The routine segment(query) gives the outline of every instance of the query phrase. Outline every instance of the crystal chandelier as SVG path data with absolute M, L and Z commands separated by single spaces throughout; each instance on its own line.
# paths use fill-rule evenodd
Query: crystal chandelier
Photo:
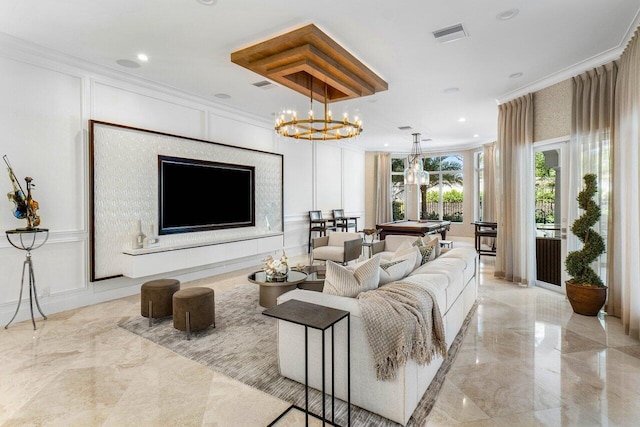
M 361 120 L 356 116 L 353 121 L 349 121 L 348 113 L 344 113 L 342 120 L 333 120 L 331 111 L 327 107 L 327 97 L 328 87 L 326 83 L 324 85 L 324 116 L 321 118 L 314 118 L 313 109 L 313 77 L 311 77 L 309 85 L 310 110 L 307 119 L 298 119 L 296 111 L 289 110 L 281 112 L 276 118 L 275 129 L 279 135 L 298 139 L 315 140 L 337 140 L 359 136 L 363 129 Z
M 404 185 L 411 184 L 426 185 L 428 182 L 428 172 L 424 171 L 423 162 L 423 157 L 419 139 L 420 133 L 413 133 L 414 140 L 411 152 L 407 159 L 407 167 L 404 171 Z

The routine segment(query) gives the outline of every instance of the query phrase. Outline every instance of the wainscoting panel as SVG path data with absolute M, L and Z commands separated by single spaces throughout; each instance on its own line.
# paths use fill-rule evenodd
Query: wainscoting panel
M 320 142 L 315 144 L 316 150 L 316 208 L 325 212 L 331 212 L 332 209 L 338 209 L 342 207 L 342 184 L 343 180 L 342 173 L 342 151 L 340 147 Z
M 343 148 L 343 190 L 345 195 L 342 206 L 346 213 L 352 215 L 358 212 L 365 212 L 365 206 L 364 190 L 365 186 L 365 153 L 362 151 L 357 151 Z M 359 228 L 364 228 L 365 218 L 361 217 L 358 222 Z
M 266 151 L 275 151 L 273 141 L 273 137 L 274 131 L 272 126 L 256 122 L 252 123 L 245 118 L 243 122 L 238 119 L 230 115 L 229 117 L 218 114 L 209 113 L 208 116 L 208 128 L 209 130 L 207 139 L 221 143 L 248 148 Z
M 279 150 L 284 156 L 284 172 L 285 182 L 284 186 L 285 198 L 285 213 L 289 215 L 300 212 L 308 219 L 308 211 L 312 209 L 313 203 L 313 163 L 312 158 L 313 146 L 311 142 L 307 141 L 302 141 L 289 138 L 280 137 L 279 146 Z M 291 230 L 288 227 L 285 229 L 288 234 Z
M 190 107 L 184 104 L 169 101 L 156 96 L 144 95 L 139 88 L 135 91 L 101 82 L 93 82 L 93 106 L 92 119 L 140 128 L 147 129 L 201 139 L 206 137 L 205 128 L 206 113 L 204 109 Z
M 70 241 L 64 242 L 48 241 L 44 246 L 32 252 L 32 259 L 36 280 L 36 284 L 41 304 L 45 304 L 48 297 L 85 289 L 86 275 L 85 241 Z M 0 249 L 0 275 L 3 279 L 3 285 L 0 289 L 0 306 L 16 304 L 19 296 L 22 268 L 26 252 L 11 247 Z M 25 271 L 25 285 L 22 299 L 28 302 L 29 295 L 28 276 Z M 28 304 L 22 307 L 27 308 Z
M 85 200 L 84 149 L 81 101 L 82 97 L 82 77 L 34 65 L 0 57 L 0 94 L 0 127 L 2 131 L 0 135 L 0 156 L 7 155 L 22 186 L 26 192 L 25 176 L 33 177 L 33 197 L 40 205 L 41 226 L 59 230 L 72 231 L 85 229 Z M 5 193 L 12 188 L 6 173 L 5 164 L 1 162 L 0 188 L 4 189 L 0 206 L 0 230 L 26 227 L 26 221 L 15 219 L 9 212 L 10 205 Z

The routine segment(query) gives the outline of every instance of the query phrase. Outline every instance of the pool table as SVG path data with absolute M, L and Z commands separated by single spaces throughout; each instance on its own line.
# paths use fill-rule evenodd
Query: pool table
M 380 239 L 384 239 L 388 235 L 392 234 L 397 235 L 410 235 L 423 236 L 427 234 L 441 233 L 442 240 L 446 240 L 446 232 L 450 229 L 451 221 L 445 220 L 429 220 L 419 221 L 403 220 L 379 224 L 376 227 L 381 230 L 380 235 Z

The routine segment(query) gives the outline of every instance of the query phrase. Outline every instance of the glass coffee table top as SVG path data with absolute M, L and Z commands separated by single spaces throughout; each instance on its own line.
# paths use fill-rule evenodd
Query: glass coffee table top
M 294 285 L 303 281 L 307 279 L 307 274 L 296 270 L 291 270 L 285 279 L 277 281 L 273 280 L 267 280 L 265 271 L 258 271 L 251 273 L 248 277 L 249 281 L 260 284 L 264 285 L 279 286 L 285 286 Z

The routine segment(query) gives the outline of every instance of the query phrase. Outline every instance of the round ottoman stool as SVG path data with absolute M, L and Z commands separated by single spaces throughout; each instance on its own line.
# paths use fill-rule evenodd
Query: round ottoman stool
M 149 326 L 151 326 L 153 318 L 159 318 L 172 315 L 173 313 L 172 298 L 174 293 L 180 289 L 180 281 L 173 279 L 159 279 L 144 283 L 141 288 L 141 316 L 149 318 Z
M 197 331 L 205 329 L 211 325 L 215 326 L 215 306 L 214 293 L 213 289 L 205 287 L 193 287 L 180 290 L 173 294 L 173 325 L 176 329 L 187 332 L 187 339 L 190 339 L 191 331 Z

